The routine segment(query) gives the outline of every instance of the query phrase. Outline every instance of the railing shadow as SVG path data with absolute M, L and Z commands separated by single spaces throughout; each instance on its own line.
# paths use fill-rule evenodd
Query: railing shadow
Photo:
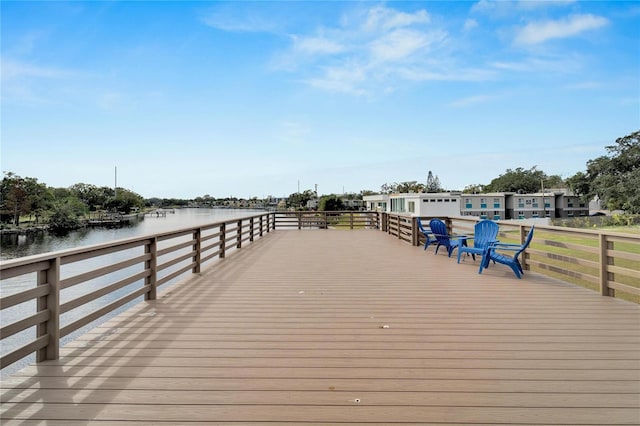
M 133 367 L 143 369 L 154 363 L 149 360 L 157 357 L 175 341 L 171 336 L 178 336 L 192 325 L 202 323 L 202 314 L 198 314 L 197 305 L 201 303 L 203 297 L 213 302 L 226 293 L 245 268 L 265 253 L 261 246 L 267 242 L 263 237 L 241 249 L 228 252 L 227 257 L 210 262 L 201 273 L 192 275 L 165 289 L 161 288 L 157 300 L 144 301 L 100 326 L 104 331 L 87 340 L 80 337 L 63 347 L 63 355 L 59 360 L 46 361 L 23 369 L 8 378 L 5 385 L 11 388 L 2 392 L 3 413 L 1 419 L 17 419 L 27 417 L 32 420 L 51 420 L 44 417 L 45 403 L 68 404 L 78 404 L 84 401 L 96 401 L 89 404 L 83 404 L 83 415 L 88 419 L 94 419 L 112 399 L 105 399 L 104 392 L 97 396 L 95 391 L 104 390 L 104 382 L 117 380 L 117 389 L 124 389 L 138 376 L 130 374 Z M 171 299 L 184 299 L 186 295 L 193 302 L 177 303 Z M 164 307 L 170 307 L 171 317 L 163 314 Z M 150 341 L 145 338 L 150 335 L 163 336 Z M 278 240 L 276 233 L 272 233 L 268 239 Z M 88 359 L 92 362 L 86 363 L 73 361 Z M 125 342 L 119 348 L 118 342 Z M 139 362 L 142 357 L 146 362 Z M 72 393 L 64 392 L 73 389 Z

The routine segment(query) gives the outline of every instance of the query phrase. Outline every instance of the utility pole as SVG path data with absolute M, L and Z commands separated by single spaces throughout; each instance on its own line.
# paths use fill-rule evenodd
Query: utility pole
M 114 173 L 114 197 L 117 198 L 117 166 L 115 166 Z
M 542 194 L 543 212 L 543 217 L 546 218 L 546 209 L 545 196 L 544 181 L 542 178 L 541 182 Z

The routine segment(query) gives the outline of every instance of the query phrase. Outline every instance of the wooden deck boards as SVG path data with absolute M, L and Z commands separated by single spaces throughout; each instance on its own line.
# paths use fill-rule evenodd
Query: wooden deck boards
M 454 258 L 409 246 L 379 231 L 317 231 L 278 231 L 208 268 L 203 273 L 165 291 L 157 301 L 141 304 L 63 347 L 61 359 L 26 368 L 2 383 L 2 424 L 116 425 L 127 424 L 305 424 L 640 424 L 640 307 L 529 272 L 519 281 L 508 268 L 498 265 L 477 275 L 477 264 L 469 258 L 458 266 Z

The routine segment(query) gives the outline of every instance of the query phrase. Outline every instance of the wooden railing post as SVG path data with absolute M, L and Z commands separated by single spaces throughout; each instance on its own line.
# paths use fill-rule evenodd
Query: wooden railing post
M 388 232 L 388 214 L 389 213 L 383 212 L 381 214 L 381 231 L 384 232 Z
M 145 252 L 150 254 L 150 258 L 145 265 L 145 269 L 148 269 L 150 271 L 150 275 L 146 278 L 146 282 L 150 287 L 149 292 L 145 293 L 144 300 L 156 300 L 157 296 L 157 237 L 153 237 L 145 247 Z
M 250 229 L 250 236 L 249 241 L 252 242 L 254 241 L 254 219 L 252 216 L 249 221 Z
M 613 260 L 608 255 L 608 250 L 613 248 L 612 243 L 608 241 L 606 235 L 600 232 L 599 237 L 599 271 L 600 291 L 602 296 L 606 296 L 615 297 L 615 289 L 610 288 L 608 285 L 609 280 L 613 278 L 608 270 L 608 265 L 613 264 Z
M 519 228 L 519 235 L 520 245 L 523 245 L 526 240 L 527 232 L 524 225 L 520 225 Z M 526 251 L 522 253 L 521 259 L 521 263 L 523 270 L 530 270 L 529 264 L 528 264 Z
M 192 273 L 200 273 L 201 269 L 201 239 L 202 229 L 198 228 L 193 232 L 193 237 L 195 241 L 193 247 L 194 255 L 192 259 L 194 266 L 192 269 Z
M 226 223 L 222 223 L 220 226 L 220 231 L 219 252 L 219 258 L 225 258 L 226 236 Z
M 263 235 L 263 215 L 260 215 L 259 218 L 259 236 L 262 237 Z
M 420 236 L 418 227 L 417 223 L 417 219 L 416 217 L 412 217 L 411 219 L 411 223 L 412 227 L 411 226 L 412 236 L 412 246 L 418 246 L 420 245 L 419 238 Z
M 353 230 L 354 228 L 354 214 L 353 212 L 349 212 L 350 220 L 350 229 Z
M 240 249 L 242 245 L 242 224 L 243 220 L 241 219 L 237 221 L 237 238 L 236 236 L 237 241 L 236 248 Z
M 48 269 L 38 273 L 37 280 L 37 285 L 49 285 L 49 293 L 45 296 L 37 298 L 37 312 L 48 310 L 50 313 L 49 319 L 44 323 L 40 323 L 37 327 L 37 337 L 48 335 L 49 338 L 47 346 L 38 350 L 36 356 L 36 361 L 41 362 L 47 360 L 59 359 L 60 323 L 60 269 L 61 261 L 59 257 L 50 260 Z
M 451 219 L 447 217 L 445 220 L 447 232 L 450 235 L 454 234 L 453 233 L 453 223 Z

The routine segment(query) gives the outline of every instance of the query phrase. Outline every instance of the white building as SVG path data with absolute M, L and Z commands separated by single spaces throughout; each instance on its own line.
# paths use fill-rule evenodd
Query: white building
M 460 193 L 404 193 L 400 194 L 379 194 L 362 197 L 368 210 L 411 214 L 412 216 L 427 217 L 451 217 L 460 215 Z

